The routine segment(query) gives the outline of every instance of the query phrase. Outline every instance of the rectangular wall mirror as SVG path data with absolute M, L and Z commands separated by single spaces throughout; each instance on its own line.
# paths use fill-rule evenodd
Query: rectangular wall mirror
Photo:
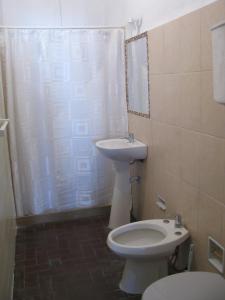
M 148 47 L 148 36 L 146 32 L 139 35 L 129 39 L 125 43 L 126 67 L 126 80 L 127 98 L 128 112 L 136 114 L 145 117 L 150 118 L 150 99 L 149 76 L 149 70 Z

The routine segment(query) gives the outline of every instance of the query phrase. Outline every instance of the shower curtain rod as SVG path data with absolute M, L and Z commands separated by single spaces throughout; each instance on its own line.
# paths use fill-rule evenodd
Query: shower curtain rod
M 62 26 L 54 27 L 55 26 L 51 27 L 42 26 L 44 27 L 39 26 L 35 27 L 36 26 L 31 27 L 27 26 L 0 26 L 0 29 L 47 29 L 75 29 L 79 30 L 94 29 L 98 30 L 99 29 L 121 29 L 125 30 L 125 26 L 99 26 L 75 27 L 66 27 Z

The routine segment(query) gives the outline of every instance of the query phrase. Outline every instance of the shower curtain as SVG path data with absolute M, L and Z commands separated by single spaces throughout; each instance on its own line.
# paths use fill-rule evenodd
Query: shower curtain
M 2 54 L 5 58 L 5 74 L 8 115 L 11 121 L 10 130 L 10 137 L 12 166 L 17 212 L 19 216 L 39 214 L 69 210 L 79 208 L 105 205 L 110 203 L 114 181 L 111 162 L 103 157 L 95 148 L 94 141 L 100 139 L 117 136 L 123 136 L 127 131 L 127 117 L 125 97 L 124 60 L 124 34 L 122 30 L 105 30 L 45 29 L 8 29 L 1 32 Z

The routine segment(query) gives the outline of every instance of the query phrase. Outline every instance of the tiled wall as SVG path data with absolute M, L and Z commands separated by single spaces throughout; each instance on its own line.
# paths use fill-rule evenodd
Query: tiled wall
M 15 254 L 15 243 L 16 229 L 14 207 L 10 177 L 9 171 L 8 160 L 5 159 L 8 158 L 8 151 L 6 143 L 4 138 L 0 137 L 0 246 L 0 266 L 1 264 L 0 273 L 0 299 L 10 299 L 12 291 L 13 279 L 13 274 Z
M 15 209 L 14 205 L 12 187 L 10 175 L 9 162 L 9 158 L 7 140 L 6 136 L 0 136 L 0 300 L 7 300 L 11 299 L 12 294 L 13 276 L 14 263 L 15 253 L 15 236 L 16 232 L 15 215 Z M 4 117 L 3 104 L 1 94 L 0 95 L 0 118 Z
M 200 270 L 215 270 L 207 263 L 207 239 L 209 234 L 225 247 L 225 106 L 213 102 L 212 87 L 212 56 L 210 27 L 215 24 L 225 19 L 225 0 L 210 5 L 164 25 L 149 31 L 150 56 L 151 120 L 129 114 L 129 130 L 135 133 L 135 136 L 149 145 L 149 156 L 147 162 L 143 164 L 139 163 L 138 171 L 142 178 L 142 182 L 139 193 L 140 215 L 142 219 L 170 216 L 180 213 L 196 244 L 195 261 L 195 267 Z M 163 213 L 156 206 L 157 195 L 161 195 L 167 202 L 167 212 Z

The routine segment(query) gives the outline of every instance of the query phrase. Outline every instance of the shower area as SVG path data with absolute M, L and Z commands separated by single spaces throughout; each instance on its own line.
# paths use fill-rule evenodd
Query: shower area
M 95 141 L 105 138 L 124 136 L 127 132 L 127 113 L 125 89 L 124 36 L 124 30 L 119 28 L 0 28 L 1 93 L 5 104 L 6 116 L 9 120 L 9 143 L 14 194 L 17 217 L 28 216 L 70 211 L 85 208 L 106 206 L 110 204 L 113 190 L 114 178 L 111 162 L 100 154 L 95 146 Z

